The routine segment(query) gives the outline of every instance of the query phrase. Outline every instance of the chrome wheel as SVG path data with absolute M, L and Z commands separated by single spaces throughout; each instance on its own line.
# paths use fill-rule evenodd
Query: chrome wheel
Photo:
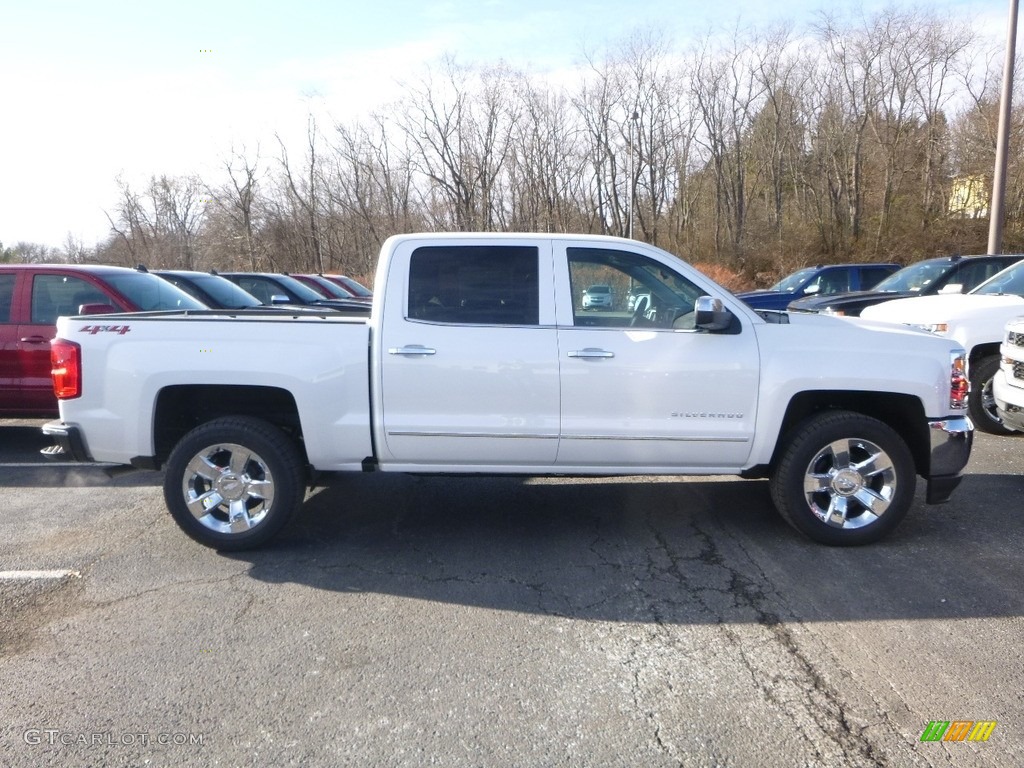
M 905 440 L 891 427 L 873 417 L 851 411 L 833 410 L 811 415 L 791 428 L 782 439 L 783 447 L 771 474 L 770 489 L 775 506 L 787 522 L 817 542 L 839 546 L 862 545 L 880 540 L 897 526 L 909 509 L 914 495 L 916 476 L 913 456 Z
M 877 521 L 888 509 L 897 492 L 898 480 L 893 461 L 883 449 L 869 440 L 857 438 L 834 440 L 821 449 L 811 460 L 806 469 L 803 488 L 807 505 L 816 518 L 834 528 L 845 529 L 861 528 Z
M 188 462 L 182 475 L 182 491 L 185 504 L 192 516 L 204 527 L 217 533 L 234 534 L 245 532 L 259 525 L 272 510 L 275 494 L 274 477 L 266 461 L 258 454 L 242 445 L 234 443 L 216 443 L 201 450 Z
M 996 404 L 993 389 L 993 378 L 988 378 L 983 384 L 980 394 L 981 406 L 993 422 L 1001 425 L 1002 421 L 997 412 Z

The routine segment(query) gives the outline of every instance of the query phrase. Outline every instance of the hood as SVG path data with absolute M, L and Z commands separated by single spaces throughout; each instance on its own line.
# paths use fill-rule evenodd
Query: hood
M 867 330 L 884 333 L 887 338 L 894 338 L 899 336 L 919 338 L 923 336 L 931 338 L 935 338 L 932 334 L 920 329 L 905 325 L 864 319 L 863 317 L 837 317 L 825 314 L 809 313 L 789 313 L 789 324 L 807 329 L 809 331 L 822 332 L 833 338 L 839 338 L 845 334 L 853 336 L 858 334 L 863 330 Z
M 839 308 L 848 305 L 853 305 L 864 302 L 869 304 L 911 297 L 916 294 L 907 292 L 856 291 L 832 294 L 821 296 L 810 296 L 799 299 L 792 302 L 791 308 L 806 312 L 819 312 L 829 307 Z
M 868 321 L 855 317 L 837 317 L 825 314 L 791 312 L 784 315 L 787 321 L 757 325 L 757 333 L 762 342 L 762 374 L 764 380 L 799 391 L 822 389 L 859 389 L 881 391 L 898 391 L 916 395 L 939 415 L 946 408 L 928 404 L 948 401 L 951 354 L 963 354 L 963 345 L 956 341 L 907 326 Z
M 948 294 L 900 299 L 881 303 L 864 309 L 861 318 L 894 323 L 913 323 L 928 324 L 955 320 L 995 311 L 999 312 L 1007 308 L 1017 308 L 1024 311 L 1024 298 L 1016 295 L 962 294 Z

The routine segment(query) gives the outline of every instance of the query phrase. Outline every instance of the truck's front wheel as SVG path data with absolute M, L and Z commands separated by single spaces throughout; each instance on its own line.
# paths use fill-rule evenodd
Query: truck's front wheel
M 890 532 L 906 514 L 912 501 L 916 482 L 914 462 L 908 446 L 896 432 L 878 420 L 854 412 L 834 411 L 813 416 L 801 423 L 788 433 L 784 449 L 771 477 L 770 488 L 775 505 L 785 520 L 815 541 L 831 545 L 858 545 L 877 541 Z
M 295 445 L 283 432 L 263 420 L 247 417 L 225 417 L 208 422 L 187 433 L 174 448 L 167 462 L 164 489 L 165 500 L 174 519 L 187 535 L 202 544 L 222 551 L 234 551 L 261 546 L 279 532 L 302 502 L 304 491 L 302 462 Z

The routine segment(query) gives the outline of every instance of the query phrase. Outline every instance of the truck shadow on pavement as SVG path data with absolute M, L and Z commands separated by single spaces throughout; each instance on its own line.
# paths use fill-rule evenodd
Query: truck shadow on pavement
M 49 459 L 40 454 L 41 450 L 53 444 L 53 440 L 43 435 L 38 424 L 20 425 L 0 424 L 0 487 L 132 487 L 161 486 L 163 477 L 160 472 L 138 471 L 132 468 L 101 464 L 76 463 L 61 457 Z
M 923 484 L 905 522 L 883 543 L 857 548 L 829 548 L 810 542 L 788 527 L 772 509 L 765 481 L 664 478 L 643 483 L 617 478 L 569 481 L 510 478 L 460 478 L 360 475 L 342 478 L 308 498 L 298 517 L 268 549 L 225 556 L 251 564 L 250 577 L 269 583 L 295 583 L 336 593 L 376 593 L 417 600 L 603 621 L 670 623 L 726 623 L 956 618 L 1023 615 L 1024 546 L 1024 477 L 998 475 L 969 475 L 950 504 L 934 507 L 923 505 Z

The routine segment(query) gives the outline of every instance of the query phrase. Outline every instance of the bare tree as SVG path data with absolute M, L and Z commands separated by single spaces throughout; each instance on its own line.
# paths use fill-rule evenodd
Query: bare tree
M 744 252 L 744 238 L 747 219 L 747 181 L 749 150 L 748 135 L 766 88 L 755 76 L 757 51 L 739 38 L 737 32 L 728 47 L 720 51 L 713 49 L 710 39 L 705 38 L 696 52 L 696 63 L 691 75 L 690 88 L 696 103 L 703 129 L 697 139 L 706 151 L 713 169 L 716 186 L 715 209 L 715 250 L 721 254 L 723 227 L 728 235 L 730 257 L 738 263 L 742 263 Z
M 208 246 L 218 257 L 225 251 L 238 256 L 238 260 L 253 272 L 261 268 L 262 249 L 259 236 L 261 226 L 260 205 L 260 154 L 258 146 L 251 159 L 244 147 L 240 150 L 232 148 L 231 155 L 221 164 L 228 179 L 215 188 L 206 187 L 206 205 L 216 214 L 226 219 L 222 234 Z

